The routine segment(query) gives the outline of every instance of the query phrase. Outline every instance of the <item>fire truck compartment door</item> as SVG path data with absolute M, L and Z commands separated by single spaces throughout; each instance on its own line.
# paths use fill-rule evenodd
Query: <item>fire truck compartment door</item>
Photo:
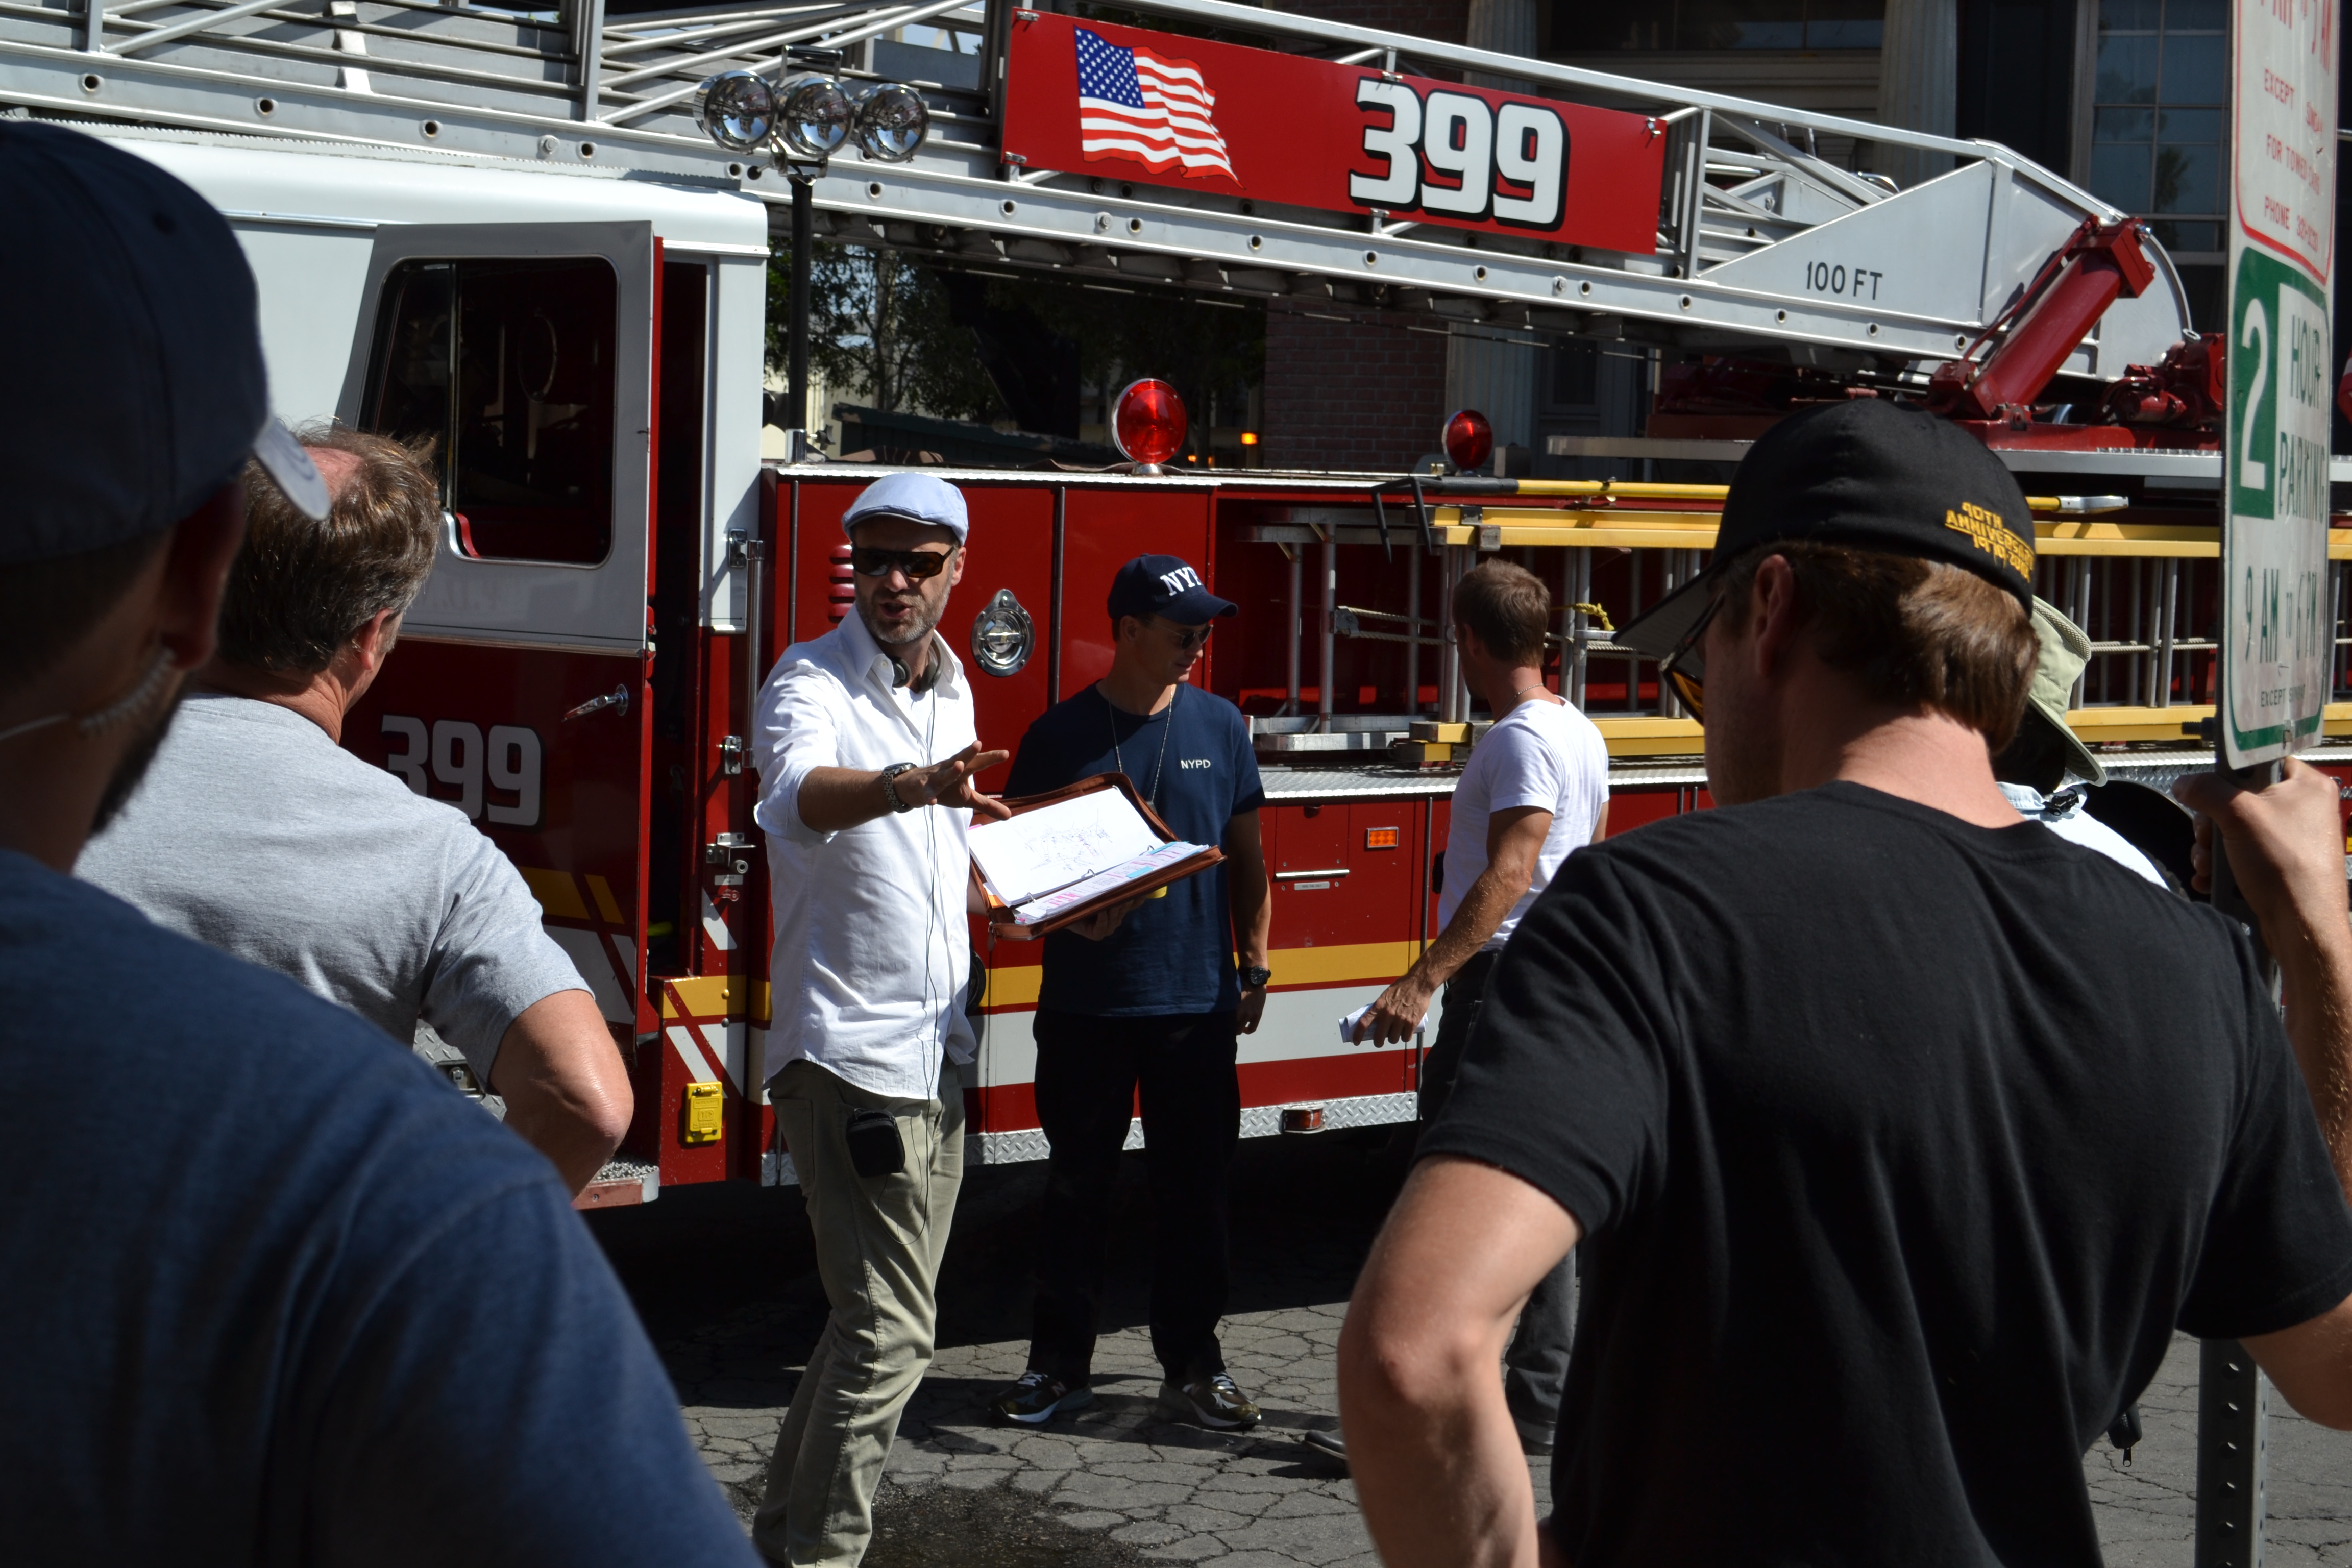
M 399 437 L 433 436 L 448 509 L 433 574 L 403 627 L 412 637 L 630 654 L 646 647 L 654 228 L 642 222 L 386 226 L 377 231 L 337 415 L 349 425 Z

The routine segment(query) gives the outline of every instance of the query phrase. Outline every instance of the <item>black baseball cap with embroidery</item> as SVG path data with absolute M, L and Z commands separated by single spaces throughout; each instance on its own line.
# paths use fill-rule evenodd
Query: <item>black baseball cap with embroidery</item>
M 2035 546 L 2032 519 L 2024 496 L 2006 467 L 1982 444 L 1937 416 L 1872 397 L 1829 405 L 1786 418 L 1753 444 L 1730 483 L 1709 568 L 1613 636 L 1613 641 L 1654 658 L 1669 656 L 1713 600 L 1723 569 L 1755 546 L 1799 539 L 1918 557 L 1962 567 L 2011 592 L 2030 613 Z
M 1124 564 L 1114 576 L 1108 597 L 1108 612 L 1111 617 L 1157 616 L 1179 626 L 1198 626 L 1236 613 L 1238 606 L 1208 592 L 1196 571 L 1179 557 L 1155 554 L 1139 556 Z

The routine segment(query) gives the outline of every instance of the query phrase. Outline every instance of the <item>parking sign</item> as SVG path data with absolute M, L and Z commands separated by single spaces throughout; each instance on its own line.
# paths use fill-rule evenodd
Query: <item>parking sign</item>
M 2330 340 L 2336 135 L 2336 33 L 2339 0 L 2234 0 L 2232 24 L 2231 217 L 2229 241 L 2228 405 L 2224 435 L 2221 728 L 2224 761 L 2240 767 L 2282 757 L 2317 733 L 2328 692 L 2335 624 L 2326 569 L 2332 349 Z

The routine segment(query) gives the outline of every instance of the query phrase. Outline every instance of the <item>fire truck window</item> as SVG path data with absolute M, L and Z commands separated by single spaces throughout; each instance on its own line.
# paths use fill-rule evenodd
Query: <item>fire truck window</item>
M 603 259 L 498 260 L 404 262 L 390 278 L 362 426 L 405 439 L 435 439 L 457 550 L 477 558 L 594 563 L 610 552 L 612 524 L 617 289 L 614 270 Z

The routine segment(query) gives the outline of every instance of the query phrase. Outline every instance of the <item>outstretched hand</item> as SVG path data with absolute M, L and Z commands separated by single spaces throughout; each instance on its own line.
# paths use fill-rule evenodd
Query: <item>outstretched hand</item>
M 2171 786 L 2174 797 L 2196 814 L 2193 886 L 2200 892 L 2211 891 L 2212 835 L 2218 826 L 2227 851 L 2231 876 L 2258 921 L 2273 952 L 2280 952 L 2297 933 L 2335 935 L 2348 920 L 2345 846 L 2336 781 L 2307 763 L 2291 758 L 2283 763 L 2280 782 L 2260 790 L 2250 789 L 2217 772 L 2185 774 Z
M 982 752 L 976 741 L 950 757 L 928 767 L 909 770 L 898 776 L 895 786 L 900 797 L 916 805 L 942 805 L 970 809 L 984 820 L 1008 819 L 1013 812 L 999 799 L 979 792 L 972 783 L 973 776 L 1007 761 L 1011 753 L 1001 750 Z

